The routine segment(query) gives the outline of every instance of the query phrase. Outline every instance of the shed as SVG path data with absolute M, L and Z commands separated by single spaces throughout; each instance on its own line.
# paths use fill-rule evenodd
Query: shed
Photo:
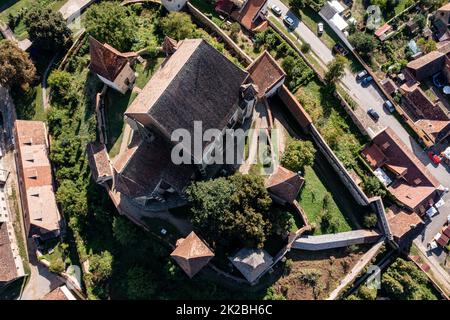
M 229 258 L 233 264 L 242 274 L 250 283 L 254 283 L 268 268 L 270 268 L 273 262 L 273 258 L 263 249 L 247 248 L 243 248 L 233 257 Z

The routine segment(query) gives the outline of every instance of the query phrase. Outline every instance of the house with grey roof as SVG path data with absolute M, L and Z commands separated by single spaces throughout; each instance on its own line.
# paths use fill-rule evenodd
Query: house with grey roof
M 248 72 L 240 68 L 204 40 L 200 39 L 187 39 L 177 42 L 171 39 L 166 39 L 163 44 L 167 57 L 160 67 L 125 112 L 125 120 L 133 130 L 127 145 L 114 159 L 109 159 L 102 146 L 91 145 L 87 151 L 94 179 L 108 188 L 143 209 L 153 211 L 158 211 L 180 206 L 185 204 L 184 191 L 191 181 L 212 176 L 221 169 L 222 165 L 212 163 L 217 151 L 223 152 L 223 139 L 226 129 L 238 127 L 252 117 L 258 94 L 257 87 L 251 80 Z M 203 141 L 198 149 L 192 148 L 191 140 L 172 141 L 173 132 L 183 132 L 193 138 L 197 135 L 202 135 L 209 129 L 217 130 L 218 137 L 209 141 Z M 174 148 L 179 148 L 176 155 L 180 155 L 184 163 L 176 163 L 173 158 Z
M 232 263 L 240 272 L 250 284 L 255 284 L 260 277 L 272 266 L 273 260 L 272 256 L 263 249 L 249 248 L 243 248 L 237 252 L 235 256 L 228 258 Z

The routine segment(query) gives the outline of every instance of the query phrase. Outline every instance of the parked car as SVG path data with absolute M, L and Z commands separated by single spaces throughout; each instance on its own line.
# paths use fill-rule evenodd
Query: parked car
M 368 74 L 367 70 L 363 70 L 359 72 L 356 77 L 358 79 L 356 80 L 361 80 L 368 75 Z
M 319 22 L 317 25 L 317 31 L 318 35 L 322 35 L 324 30 L 324 26 L 322 22 Z
M 380 117 L 378 113 L 372 108 L 369 108 L 367 112 L 370 117 L 374 120 L 377 121 L 379 118 Z
M 273 5 L 271 8 L 271 9 L 274 14 L 274 15 L 278 16 L 278 17 L 282 15 L 282 11 L 281 10 L 277 5 Z
M 436 154 L 432 151 L 431 150 L 427 152 L 428 157 L 431 159 L 434 164 L 439 164 L 441 161 L 442 160 L 440 156 Z
M 342 44 L 338 43 L 333 46 L 333 53 L 338 53 L 342 55 L 342 56 L 346 56 L 348 53 L 348 51 Z
M 384 105 L 389 112 L 392 113 L 395 111 L 395 108 L 391 102 L 392 101 L 386 100 L 384 103 Z
M 287 25 L 288 29 L 292 30 L 293 28 L 294 30 L 294 21 L 291 17 L 287 16 L 286 16 L 283 18 L 283 22 Z
M 361 83 L 363 86 L 367 86 L 373 79 L 373 77 L 372 76 L 368 76 L 364 78 L 361 82 Z

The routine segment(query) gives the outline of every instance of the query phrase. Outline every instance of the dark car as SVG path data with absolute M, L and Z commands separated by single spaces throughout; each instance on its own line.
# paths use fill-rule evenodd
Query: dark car
M 377 121 L 379 118 L 380 117 L 378 113 L 372 108 L 369 108 L 367 112 L 370 117 L 374 120 Z
M 287 25 L 288 29 L 292 30 L 293 28 L 294 30 L 294 21 L 291 17 L 287 16 L 286 16 L 283 18 L 283 22 Z
M 361 82 L 361 83 L 363 86 L 367 86 L 373 79 L 373 77 L 372 76 L 368 76 L 364 78 Z
M 338 43 L 334 45 L 332 50 L 334 54 L 340 53 L 342 56 L 346 56 L 349 52 L 348 51 L 342 44 Z
M 384 105 L 387 110 L 391 113 L 393 113 L 395 110 L 395 108 L 391 102 L 392 101 L 386 100 L 383 105 Z

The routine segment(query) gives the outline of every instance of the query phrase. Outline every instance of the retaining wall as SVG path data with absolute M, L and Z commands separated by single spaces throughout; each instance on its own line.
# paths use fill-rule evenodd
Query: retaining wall
M 347 232 L 343 232 L 334 234 L 330 234 L 313 236 L 308 236 L 297 238 L 292 245 L 292 248 L 296 249 L 305 250 L 315 251 L 346 247 L 351 245 L 355 245 L 378 242 L 381 237 L 379 233 L 369 230 L 360 229 L 362 230 L 355 230 Z

